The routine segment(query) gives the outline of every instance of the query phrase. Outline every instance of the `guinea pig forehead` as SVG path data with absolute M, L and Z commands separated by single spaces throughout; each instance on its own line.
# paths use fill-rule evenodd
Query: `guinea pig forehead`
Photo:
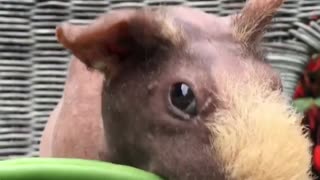
M 175 21 L 185 34 L 186 39 L 190 42 L 199 40 L 216 41 L 228 41 L 233 40 L 229 17 L 220 17 L 212 15 L 209 15 L 205 14 L 210 17 L 202 19 L 199 17 L 198 21 L 192 18 L 188 19 L 187 17 L 174 17 Z
M 198 28 L 207 32 L 211 32 L 216 33 L 221 31 L 222 32 L 226 32 L 231 33 L 232 19 L 231 17 L 221 17 L 213 14 L 207 13 L 204 12 L 198 9 L 191 8 L 180 6 L 176 7 L 168 7 L 167 9 L 167 13 L 176 18 L 184 21 Z

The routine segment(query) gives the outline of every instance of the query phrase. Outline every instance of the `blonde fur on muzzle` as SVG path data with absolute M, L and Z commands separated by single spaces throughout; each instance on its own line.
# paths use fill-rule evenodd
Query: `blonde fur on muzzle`
M 312 179 L 310 171 L 311 163 L 310 143 L 300 124 L 301 116 L 293 110 L 286 99 L 281 94 L 280 90 L 272 90 L 270 87 L 271 80 L 260 78 L 263 76 L 267 77 L 267 74 L 262 74 L 254 69 L 251 63 L 244 64 L 248 70 L 242 77 L 244 81 L 238 81 L 239 77 L 231 77 L 230 73 L 225 75 L 223 86 L 219 91 L 219 101 L 221 105 L 210 118 L 207 125 L 212 133 L 212 150 L 214 157 L 218 159 L 220 169 L 228 180 L 307 180 Z

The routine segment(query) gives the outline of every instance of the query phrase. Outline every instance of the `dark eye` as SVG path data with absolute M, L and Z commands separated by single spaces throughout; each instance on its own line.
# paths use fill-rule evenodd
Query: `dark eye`
M 176 83 L 171 87 L 170 94 L 170 100 L 172 105 L 183 112 L 193 116 L 197 115 L 197 104 L 195 96 L 192 90 L 187 84 L 183 83 Z

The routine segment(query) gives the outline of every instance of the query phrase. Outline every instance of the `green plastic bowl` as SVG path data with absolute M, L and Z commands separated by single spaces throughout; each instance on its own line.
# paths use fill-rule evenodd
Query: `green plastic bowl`
M 73 179 L 78 180 L 164 180 L 159 177 L 151 173 L 142 170 L 127 166 L 114 164 L 110 163 L 91 160 L 58 158 L 38 158 L 20 158 L 0 161 L 0 180 L 69 180 Z

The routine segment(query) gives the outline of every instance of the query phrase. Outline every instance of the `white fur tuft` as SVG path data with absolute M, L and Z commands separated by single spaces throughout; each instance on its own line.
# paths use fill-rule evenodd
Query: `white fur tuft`
M 311 161 L 311 157 L 310 148 L 311 144 L 306 136 L 300 123 L 301 116 L 295 112 L 281 94 L 281 92 L 270 89 L 270 82 L 260 77 L 266 76 L 257 71 L 248 63 L 247 71 L 240 83 L 238 78 L 232 78 L 229 74 L 222 85 L 223 86 L 218 93 L 220 102 L 223 106 L 218 108 L 214 114 L 210 117 L 208 125 L 212 133 L 212 151 L 220 164 L 221 170 L 228 180 L 307 180 L 311 179 L 310 173 Z

